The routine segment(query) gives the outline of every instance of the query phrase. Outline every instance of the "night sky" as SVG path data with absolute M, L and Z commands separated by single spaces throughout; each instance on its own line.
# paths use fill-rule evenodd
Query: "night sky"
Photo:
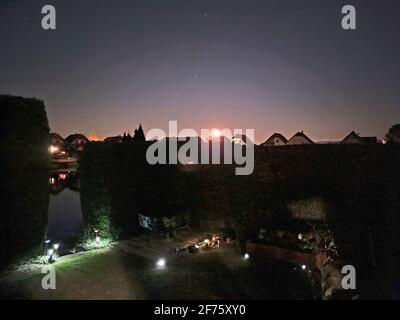
M 76 131 L 104 137 L 134 130 L 140 121 L 146 130 L 153 128 L 167 129 L 169 120 L 177 120 L 180 128 L 255 128 L 256 142 L 261 142 L 274 132 L 280 132 L 289 137 L 301 129 L 314 140 L 340 140 L 353 129 L 364 135 L 384 136 L 390 126 L 400 121 L 400 0 L 361 1 L 313 0 L 292 1 L 286 0 L 179 0 L 89 0 L 47 1 L 25 0 L 0 0 L 0 93 L 36 97 L 45 101 L 52 131 L 67 135 Z M 41 7 L 50 3 L 57 8 L 57 31 L 44 31 L 41 27 Z M 341 27 L 341 7 L 350 3 L 357 8 L 357 31 L 344 31 Z

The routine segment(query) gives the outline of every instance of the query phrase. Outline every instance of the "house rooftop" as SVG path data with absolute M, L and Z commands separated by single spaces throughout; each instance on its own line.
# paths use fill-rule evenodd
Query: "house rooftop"
M 275 133 L 268 139 L 267 140 L 267 141 L 271 139 L 279 138 L 280 139 L 284 142 L 287 143 L 288 139 L 287 141 L 286 137 L 282 136 L 284 135 L 280 133 Z
M 359 139 L 360 141 L 361 142 L 367 144 L 376 144 L 378 141 L 377 137 L 362 137 L 357 133 L 354 130 L 348 134 L 341 142 L 347 141 L 345 140 L 351 138 Z
M 312 144 L 315 144 L 314 141 L 313 141 L 308 137 L 305 135 L 303 131 L 301 131 L 297 132 L 294 136 L 293 134 L 293 137 L 289 139 L 289 141 L 293 139 L 295 137 L 301 137 L 305 139 Z
M 89 141 L 89 140 L 85 135 L 78 133 L 74 133 L 76 134 L 72 134 L 68 136 L 65 140 L 70 143 L 76 139 L 83 139 Z

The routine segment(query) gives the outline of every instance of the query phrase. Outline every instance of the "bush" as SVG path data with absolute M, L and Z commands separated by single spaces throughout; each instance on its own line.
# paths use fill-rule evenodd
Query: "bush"
M 90 221 L 86 221 L 84 229 L 84 242 L 91 241 L 96 241 L 96 236 L 100 237 L 101 241 L 111 242 L 118 239 L 118 234 L 117 230 L 113 226 L 110 217 L 110 208 L 101 208 L 103 209 L 98 209 L 95 213 L 90 216 Z
M 0 193 L 1 210 L 0 237 L 1 246 L 0 250 L 1 264 L 7 264 L 26 255 L 34 253 L 41 244 L 46 232 L 49 196 L 47 190 L 50 167 L 50 159 L 48 151 L 49 139 L 49 126 L 43 101 L 18 97 L 0 95 L 0 180 L 1 184 Z

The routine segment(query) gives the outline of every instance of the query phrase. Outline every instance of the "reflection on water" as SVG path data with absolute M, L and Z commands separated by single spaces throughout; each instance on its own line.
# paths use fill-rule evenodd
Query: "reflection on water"
M 82 216 L 79 191 L 80 183 L 79 174 L 77 168 L 61 168 L 52 171 L 49 180 L 49 185 L 50 201 L 48 211 L 48 228 L 47 237 L 52 240 L 66 244 L 70 241 L 76 240 L 82 233 Z
M 50 195 L 48 222 L 48 238 L 58 241 L 65 241 L 71 238 L 75 238 L 79 237 L 82 231 L 82 217 L 80 203 L 80 197 L 79 193 L 65 188 L 62 192 L 57 195 Z

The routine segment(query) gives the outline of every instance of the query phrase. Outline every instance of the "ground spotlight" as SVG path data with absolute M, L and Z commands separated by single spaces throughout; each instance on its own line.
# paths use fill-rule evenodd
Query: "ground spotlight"
M 159 258 L 161 259 L 157 260 L 156 265 L 158 268 L 164 268 L 166 264 L 166 262 L 164 258 Z
M 44 239 L 43 246 L 43 254 L 45 257 L 48 251 L 51 240 L 50 239 L 46 239 L 45 241 Z

